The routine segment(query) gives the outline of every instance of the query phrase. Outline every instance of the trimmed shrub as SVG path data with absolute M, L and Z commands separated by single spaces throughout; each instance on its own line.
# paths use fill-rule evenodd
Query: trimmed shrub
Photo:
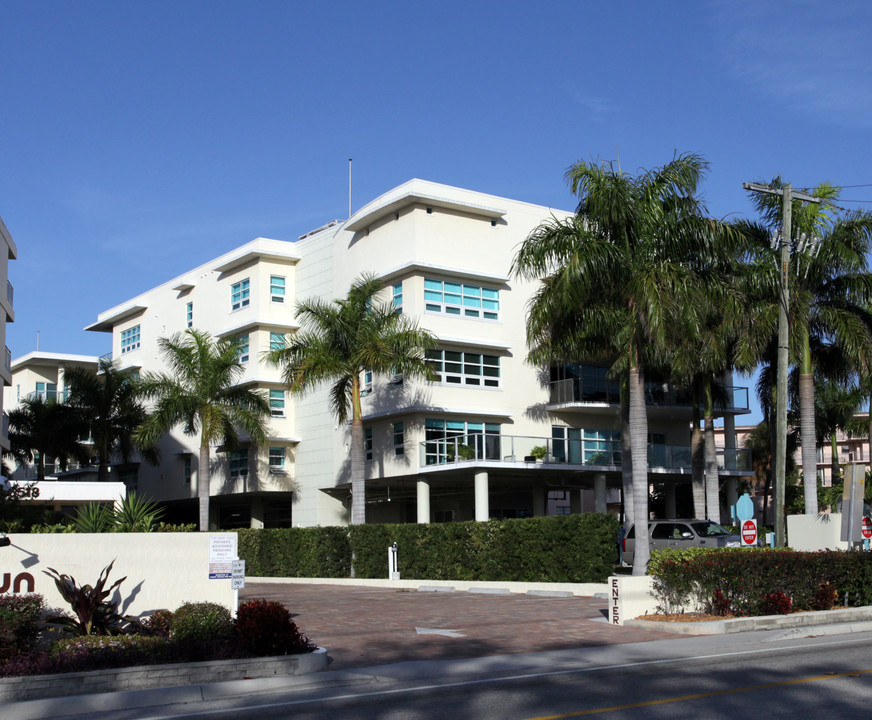
M 139 634 L 144 636 L 169 638 L 171 633 L 173 614 L 170 610 L 159 610 L 143 620 L 139 624 Z
M 0 598 L 0 662 L 4 662 L 17 654 L 31 649 L 37 640 L 39 633 L 40 618 L 44 603 L 44 598 L 40 594 L 10 595 L 2 594 Z
M 196 602 L 192 603 L 184 603 L 172 614 L 171 637 L 175 642 L 180 643 L 225 639 L 234 636 L 234 625 L 230 611 L 225 607 L 219 604 L 210 602 Z
M 287 608 L 279 602 L 262 599 L 253 599 L 243 603 L 238 607 L 236 624 L 237 632 L 244 647 L 255 656 L 298 654 L 310 652 L 314 647 L 305 636 L 300 633 Z

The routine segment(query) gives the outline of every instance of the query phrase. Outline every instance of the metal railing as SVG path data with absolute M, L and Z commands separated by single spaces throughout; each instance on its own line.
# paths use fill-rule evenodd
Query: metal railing
M 621 443 L 617 441 L 605 441 L 593 439 L 568 439 L 486 434 L 471 434 L 444 439 L 425 441 L 420 444 L 420 462 L 422 466 L 442 464 L 453 464 L 476 461 L 491 461 L 526 464 L 539 462 L 580 467 L 591 466 L 617 468 L 621 466 Z M 686 470 L 691 469 L 691 447 L 687 446 L 647 444 L 649 468 L 679 469 Z M 718 466 L 720 470 L 743 471 L 752 471 L 751 454 L 748 449 L 718 449 Z
M 553 405 L 575 403 L 598 403 L 616 405 L 620 403 L 620 396 L 618 384 L 597 379 L 571 378 L 551 382 L 549 403 Z M 692 406 L 692 400 L 688 393 L 668 384 L 657 384 L 651 383 L 646 385 L 645 393 L 647 406 Z M 749 410 L 748 387 L 725 387 L 728 399 L 726 403 L 716 402 L 715 407 L 720 410 Z
M 59 391 L 36 391 L 29 393 L 25 396 L 27 400 L 31 400 L 40 399 L 46 402 L 53 401 L 62 402 L 67 402 L 69 395 L 68 389 L 64 389 Z

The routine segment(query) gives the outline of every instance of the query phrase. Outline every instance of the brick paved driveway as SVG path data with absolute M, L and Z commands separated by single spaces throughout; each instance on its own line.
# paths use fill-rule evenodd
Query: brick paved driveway
M 461 592 L 426 592 L 380 588 L 327 585 L 256 583 L 251 582 L 240 593 L 240 599 L 263 598 L 279 601 L 289 608 L 299 628 L 314 642 L 328 649 L 331 669 L 343 669 L 416 660 L 442 660 L 587 647 L 661 639 L 676 639 L 674 633 L 610 625 L 605 622 L 606 600 L 583 597 L 562 598 L 525 595 L 495 595 Z M 437 634 L 421 634 L 415 629 L 452 630 L 463 637 L 449 637 Z

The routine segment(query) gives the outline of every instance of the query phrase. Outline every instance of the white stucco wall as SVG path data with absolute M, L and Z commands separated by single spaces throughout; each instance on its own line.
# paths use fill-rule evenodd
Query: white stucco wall
M 0 548 L 0 587 L 9 586 L 4 592 L 27 592 L 32 584 L 33 591 L 44 596 L 47 606 L 67 610 L 68 606 L 56 589 L 54 580 L 42 572 L 50 568 L 74 577 L 79 585 L 96 583 L 102 570 L 114 560 L 107 587 L 119 579 L 126 577 L 113 597 L 120 599 L 120 610 L 126 614 L 140 616 L 162 609 L 174 610 L 185 601 L 212 601 L 234 610 L 236 593 L 231 588 L 231 579 L 210 579 L 210 538 L 224 538 L 236 543 L 236 533 L 126 533 L 78 534 L 10 534 L 11 545 Z

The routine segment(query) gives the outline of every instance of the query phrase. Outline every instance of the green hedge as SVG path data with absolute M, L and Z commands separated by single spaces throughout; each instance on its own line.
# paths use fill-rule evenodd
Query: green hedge
M 799 552 L 786 549 L 711 549 L 694 548 L 685 550 L 668 550 L 653 552 L 649 572 L 654 578 L 654 591 L 661 612 L 697 611 L 715 614 L 751 615 L 770 614 L 774 601 L 780 599 L 793 611 L 828 609 L 834 602 L 838 605 L 864 606 L 872 604 L 872 553 L 839 551 Z
M 617 561 L 617 521 L 613 516 L 598 514 L 576 514 L 567 516 L 436 524 L 359 525 L 347 527 L 302 528 L 238 531 L 240 557 L 246 560 L 246 572 L 249 576 L 346 578 L 350 576 L 352 554 L 357 578 L 387 578 L 387 548 L 396 541 L 398 547 L 398 569 L 404 579 L 552 582 L 602 582 L 612 572 Z

